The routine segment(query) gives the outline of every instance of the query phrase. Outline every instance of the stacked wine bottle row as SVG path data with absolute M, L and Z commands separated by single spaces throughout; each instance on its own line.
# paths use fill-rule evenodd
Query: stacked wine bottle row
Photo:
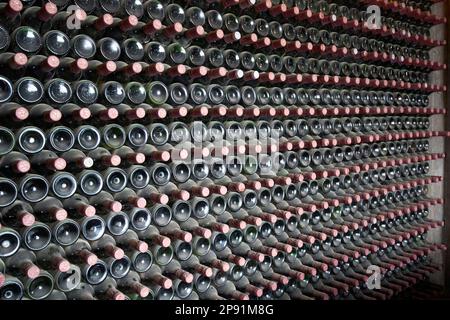
M 0 0 L 0 241 L 0 300 L 63 299 L 83 300 L 106 299 L 388 299 L 408 295 L 421 297 L 414 287 L 431 287 L 424 282 L 441 267 L 434 258 L 447 248 L 430 240 L 429 234 L 444 224 L 432 216 L 444 199 L 430 197 L 430 186 L 443 181 L 431 168 L 446 156 L 430 148 L 430 141 L 450 134 L 432 129 L 433 118 L 444 115 L 446 110 L 430 104 L 430 94 L 446 91 L 446 85 L 432 82 L 431 73 L 445 70 L 447 66 L 430 58 L 429 49 L 446 44 L 445 40 L 434 38 L 430 28 L 447 20 L 429 12 L 434 1 L 411 2 L 316 0 L 22 0 Z M 380 25 L 375 28 L 369 24 L 368 5 L 381 7 Z

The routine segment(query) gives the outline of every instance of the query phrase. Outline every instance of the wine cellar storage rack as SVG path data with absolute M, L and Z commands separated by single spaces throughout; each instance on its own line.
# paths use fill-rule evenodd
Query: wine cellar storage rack
M 450 233 L 444 223 L 450 197 L 448 158 L 450 123 L 447 114 L 448 53 L 446 39 L 449 11 L 446 1 L 434 0 L 183 0 L 0 0 L 0 300 L 356 300 L 431 299 L 449 297 L 446 288 L 450 288 L 450 256 L 447 245 Z

